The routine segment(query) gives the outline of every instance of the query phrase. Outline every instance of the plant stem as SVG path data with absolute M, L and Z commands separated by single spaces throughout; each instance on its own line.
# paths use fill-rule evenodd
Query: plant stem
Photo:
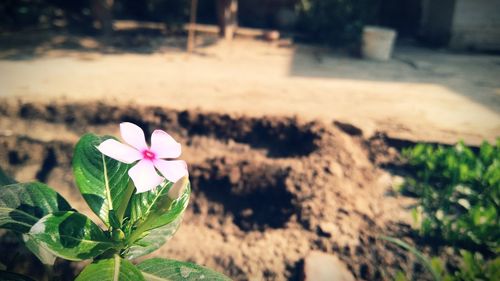
M 53 269 L 53 266 L 52 266 L 45 264 L 44 265 L 46 280 L 51 281 L 55 279 L 54 277 L 55 277 Z
M 124 214 L 126 210 L 131 197 L 133 194 L 135 187 L 132 181 L 130 180 L 122 200 L 120 204 L 116 210 L 116 214 L 121 223 L 121 221 L 123 218 Z
M 157 220 L 163 213 L 169 210 L 174 202 L 175 201 L 171 199 L 167 196 L 164 196 L 163 201 L 158 203 L 163 207 L 152 212 L 148 212 L 146 220 L 142 221 L 132 233 L 126 241 L 126 245 L 130 245 L 136 241 L 141 236 L 143 232 L 149 230 L 151 227 L 153 222 Z
M 144 231 L 148 230 L 148 229 L 150 225 L 149 223 L 157 218 L 158 217 L 153 214 L 150 214 L 147 219 L 138 225 L 138 226 L 132 233 L 126 241 L 127 246 L 128 245 L 130 245 L 133 243 L 137 240 L 138 240 Z

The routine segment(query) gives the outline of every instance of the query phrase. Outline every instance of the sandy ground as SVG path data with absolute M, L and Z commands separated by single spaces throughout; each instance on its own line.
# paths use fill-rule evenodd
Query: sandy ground
M 354 59 L 322 49 L 304 46 L 281 48 L 264 42 L 243 40 L 208 45 L 189 56 L 168 44 L 149 54 L 48 49 L 10 56 L 0 40 L 0 166 L 21 181 L 40 180 L 55 188 L 82 212 L 92 216 L 76 189 L 70 168 L 72 149 L 79 136 L 86 132 L 118 135 L 117 124 L 124 120 L 140 124 L 147 132 L 157 128 L 165 128 L 183 144 L 183 158 L 189 162 L 193 193 L 184 223 L 175 237 L 154 255 L 197 262 L 225 273 L 236 280 L 300 280 L 303 259 L 311 251 L 320 251 L 337 255 L 357 280 L 392 280 L 398 270 L 408 273 L 411 280 L 427 280 L 426 273 L 410 254 L 377 238 L 381 235 L 399 237 L 429 254 L 429 248 L 444 254 L 447 247 L 413 239 L 410 211 L 416 201 L 393 193 L 394 173 L 383 168 L 398 162 L 398 151 L 381 137 L 369 138 L 378 130 L 396 138 L 452 143 L 461 138 L 474 145 L 485 139 L 492 140 L 500 134 L 500 56 L 452 54 L 413 48 L 398 48 L 394 60 L 384 63 Z M 346 133 L 331 123 L 340 120 L 362 128 L 364 135 Z
M 461 138 L 470 144 L 478 144 L 484 139 L 493 140 L 500 135 L 500 56 L 454 54 L 415 48 L 398 48 L 392 61 L 383 63 L 350 58 L 326 50 L 298 45 L 282 48 L 263 42 L 240 39 L 232 42 L 220 42 L 199 48 L 195 54 L 189 56 L 178 50 L 166 47 L 153 54 L 104 54 L 96 52 L 50 51 L 40 55 L 10 58 L 4 56 L 0 61 L 0 97 L 22 98 L 26 100 L 71 100 L 84 101 L 101 100 L 129 104 L 156 105 L 181 110 L 198 108 L 208 111 L 237 113 L 252 116 L 272 115 L 283 116 L 298 115 L 307 119 L 320 119 L 328 124 L 334 120 L 342 120 L 362 128 L 366 137 L 377 131 L 383 131 L 392 137 L 413 140 L 452 143 Z

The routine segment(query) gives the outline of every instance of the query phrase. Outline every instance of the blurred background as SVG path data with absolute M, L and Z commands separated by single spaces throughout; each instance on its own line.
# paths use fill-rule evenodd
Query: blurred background
M 76 190 L 70 167 L 73 146 L 84 132 L 119 135 L 118 124 L 126 120 L 140 125 L 148 136 L 155 128 L 166 130 L 184 145 L 182 158 L 188 161 L 194 193 L 178 235 L 153 255 L 195 262 L 213 268 L 237 280 L 435 280 L 427 267 L 412 251 L 379 237 L 395 237 L 434 260 L 433 268 L 458 280 L 493 280 L 498 277 L 500 158 L 497 139 L 500 135 L 500 0 L 492 0 L 106 0 L 3 0 L 0 4 L 0 167 L 19 181 L 40 180 L 55 188 L 82 212 L 93 215 Z M 0 262 L 10 270 L 27 273 L 44 281 L 43 266 L 10 234 L 2 231 Z M 80 271 L 83 264 L 58 262 L 58 272 L 68 280 Z

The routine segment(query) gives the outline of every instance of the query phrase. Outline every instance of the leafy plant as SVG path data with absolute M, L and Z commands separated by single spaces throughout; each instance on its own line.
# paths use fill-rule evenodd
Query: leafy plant
M 432 274 L 434 280 L 468 281 L 477 280 L 497 280 L 500 275 L 499 241 L 500 233 L 499 217 L 500 211 L 500 139 L 495 146 L 485 141 L 476 152 L 461 142 L 451 148 L 439 145 L 419 144 L 402 152 L 405 157 L 413 175 L 408 177 L 403 187 L 402 192 L 413 195 L 419 198 L 419 206 L 414 210 L 413 215 L 422 236 L 439 239 L 454 246 L 460 253 L 460 264 L 454 268 L 448 270 L 439 258 L 428 258 L 414 248 L 399 240 L 391 238 L 384 238 L 414 253 Z M 405 274 L 399 273 L 396 280 L 407 280 Z
M 429 258 L 412 246 L 399 239 L 385 236 L 381 238 L 397 245 L 409 251 L 417 257 L 418 259 L 431 274 L 434 281 L 493 281 L 500 276 L 500 258 L 496 258 L 492 260 L 485 261 L 481 254 L 477 253 L 476 254 L 463 250 L 460 251 L 461 255 L 461 259 L 460 266 L 453 270 L 447 270 L 440 258 L 436 257 Z M 411 280 L 407 278 L 406 274 L 401 271 L 396 274 L 395 281 L 404 281 Z
M 0 170 L 0 227 L 21 234 L 26 245 L 45 265 L 52 266 L 57 257 L 72 261 L 93 260 L 75 279 L 79 281 L 92 280 L 155 280 L 230 280 L 223 275 L 192 263 L 157 258 L 146 260 L 135 266 L 130 260 L 142 256 L 154 251 L 164 244 L 174 235 L 180 224 L 190 196 L 190 186 L 187 174 L 177 173 L 175 183 L 163 177 L 172 177 L 173 165 L 182 164 L 181 160 L 171 161 L 168 171 L 156 171 L 151 163 L 160 160 L 153 152 L 161 153 L 171 151 L 180 154 L 180 145 L 164 132 L 158 130 L 153 134 L 151 148 L 146 146 L 142 131 L 137 131 L 138 127 L 130 123 L 122 123 L 122 136 L 126 142 L 135 147 L 139 143 L 145 146 L 141 156 L 135 153 L 133 157 L 143 157 L 134 165 L 144 169 L 151 162 L 148 170 L 143 169 L 140 173 L 130 173 L 134 166 L 125 159 L 129 156 L 122 154 L 118 156 L 112 153 L 132 150 L 108 136 L 101 137 L 91 134 L 84 135 L 76 145 L 73 160 L 73 169 L 77 186 L 91 209 L 102 221 L 104 228 L 100 227 L 89 218 L 73 209 L 65 199 L 47 185 L 38 182 L 24 183 L 17 183 L 8 177 Z M 31 280 L 16 274 L 0 271 L 0 276 L 9 280 Z M 161 183 L 152 185 L 147 173 L 155 172 Z M 106 150 L 101 146 L 106 142 L 113 145 Z M 138 193 L 136 185 L 148 188 Z M 133 129 L 135 135 L 123 129 Z M 143 183 L 150 183 L 149 187 Z
M 459 248 L 479 250 L 487 254 L 498 254 L 500 250 L 500 226 L 499 222 L 500 208 L 500 139 L 495 146 L 485 141 L 476 153 L 461 142 L 453 147 L 448 147 L 425 144 L 418 144 L 412 148 L 404 150 L 403 154 L 407 159 L 414 176 L 407 178 L 403 191 L 419 197 L 420 205 L 414 212 L 414 217 L 420 227 L 420 231 L 423 236 L 440 238 Z

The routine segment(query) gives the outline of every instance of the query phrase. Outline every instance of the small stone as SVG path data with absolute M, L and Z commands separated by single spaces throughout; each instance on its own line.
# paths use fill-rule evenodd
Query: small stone
M 99 47 L 99 42 L 93 39 L 89 38 L 84 38 L 80 40 L 79 39 L 79 43 L 81 47 L 88 49 L 94 49 Z
M 279 32 L 275 30 L 271 30 L 264 33 L 264 38 L 268 41 L 275 41 L 279 39 L 280 38 L 280 34 Z
M 304 262 L 303 281 L 353 281 L 355 280 L 352 274 L 347 267 L 337 256 L 317 251 L 313 251 L 305 258 Z
M 243 209 L 240 214 L 241 214 L 242 217 L 247 218 L 252 216 L 253 214 L 253 209 L 249 208 L 245 208 L 247 209 Z
M 400 192 L 404 186 L 406 180 L 402 177 L 397 175 L 392 175 L 388 173 L 384 173 L 378 178 L 377 183 L 383 188 L 389 188 L 393 190 L 395 192 Z
M 350 135 L 355 136 L 362 136 L 363 134 L 363 133 L 362 129 L 352 124 L 345 122 L 337 120 L 334 120 L 334 125 L 338 127 L 341 130 Z
M 381 175 L 380 176 L 377 180 L 377 185 L 385 189 L 388 188 L 390 188 L 392 185 L 392 179 L 391 174 L 385 172 Z
M 239 168 L 237 167 L 232 167 L 229 174 L 229 179 L 230 183 L 235 184 L 239 182 L 241 178 L 241 173 Z
M 325 167 L 326 172 L 330 173 L 331 174 L 338 176 L 339 178 L 343 178 L 344 174 L 343 170 L 340 164 L 339 164 L 335 162 L 330 162 L 328 166 Z
M 400 192 L 403 188 L 405 184 L 405 179 L 403 177 L 399 176 L 393 176 L 392 179 L 392 189 L 397 192 Z
M 332 237 L 334 235 L 339 233 L 339 229 L 335 224 L 327 222 L 322 222 L 319 224 L 319 228 L 320 234 L 328 237 Z

